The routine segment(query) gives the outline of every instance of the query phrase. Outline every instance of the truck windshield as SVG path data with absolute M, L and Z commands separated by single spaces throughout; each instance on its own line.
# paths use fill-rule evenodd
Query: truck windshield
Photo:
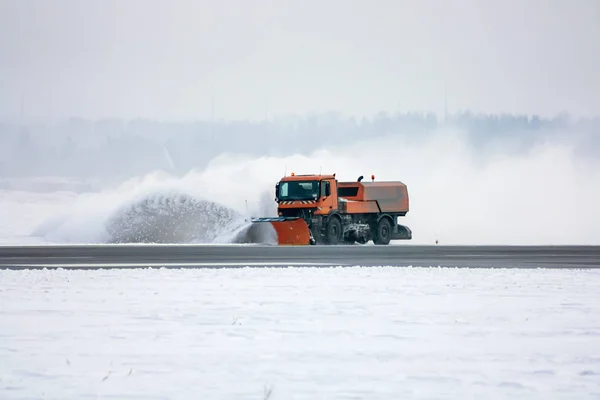
M 296 200 L 317 200 L 319 193 L 319 181 L 286 181 L 280 183 L 279 188 L 278 198 L 283 201 Z

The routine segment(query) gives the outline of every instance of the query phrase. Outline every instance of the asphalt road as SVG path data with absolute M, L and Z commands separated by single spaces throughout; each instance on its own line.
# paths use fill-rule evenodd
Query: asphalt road
M 165 245 L 68 245 L 62 246 L 0 246 L 0 269 L 67 268 L 142 268 L 155 267 L 178 268 L 212 268 L 282 266 L 385 266 L 503 268 L 600 268 L 600 246 L 425 246 L 411 245 L 369 246 L 308 246 L 286 247 L 259 246 Z

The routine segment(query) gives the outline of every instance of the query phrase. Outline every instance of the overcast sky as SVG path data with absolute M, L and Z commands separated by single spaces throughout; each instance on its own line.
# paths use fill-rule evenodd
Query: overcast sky
M 428 110 L 443 113 L 445 90 L 450 111 L 465 108 L 486 112 L 518 112 L 550 115 L 564 110 L 576 114 L 600 114 L 600 0 L 413 0 L 372 0 L 366 1 L 321 0 L 179 0 L 175 1 L 137 0 L 0 0 L 0 117 L 19 116 L 23 97 L 26 117 L 60 118 L 74 116 L 90 118 L 111 117 L 169 119 L 194 119 L 211 117 L 211 97 L 214 93 L 214 117 L 261 119 L 268 116 L 331 110 L 354 115 L 370 115 L 379 111 Z

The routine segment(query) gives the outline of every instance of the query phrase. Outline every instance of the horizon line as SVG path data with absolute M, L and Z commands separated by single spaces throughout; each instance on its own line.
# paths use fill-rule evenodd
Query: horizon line
M 340 119 L 360 121 L 365 120 L 371 121 L 380 118 L 388 118 L 408 116 L 417 116 L 423 118 L 434 118 L 437 124 L 450 124 L 455 117 L 466 116 L 483 118 L 498 117 L 525 118 L 529 119 L 537 118 L 541 121 L 550 121 L 558 119 L 563 119 L 579 121 L 595 120 L 600 118 L 600 114 L 594 115 L 578 115 L 565 111 L 547 115 L 527 112 L 486 112 L 467 109 L 463 109 L 452 111 L 446 110 L 442 113 L 415 109 L 416 110 L 396 110 L 392 111 L 384 110 L 367 115 L 353 115 L 334 110 L 326 111 L 309 111 L 302 113 L 291 113 L 276 115 L 272 114 L 270 118 L 214 118 L 214 116 L 206 117 L 174 118 L 133 116 L 129 117 L 115 116 L 100 116 L 96 117 L 76 116 L 49 117 L 33 116 L 24 117 L 23 115 L 15 116 L 0 116 L 0 123 L 15 123 L 20 124 L 37 122 L 41 123 L 79 121 L 89 122 L 118 121 L 125 122 L 142 121 L 166 123 L 205 123 L 210 124 L 246 122 L 259 123 L 271 123 L 288 119 L 301 119 L 315 117 L 334 116 Z

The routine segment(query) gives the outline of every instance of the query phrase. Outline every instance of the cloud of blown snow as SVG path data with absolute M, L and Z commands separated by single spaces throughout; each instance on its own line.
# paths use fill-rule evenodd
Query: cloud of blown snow
M 548 141 L 537 146 L 527 153 L 513 154 L 499 146 L 483 156 L 458 131 L 440 130 L 435 134 L 418 141 L 391 136 L 375 140 L 369 139 L 329 149 L 320 149 L 311 154 L 286 157 L 251 157 L 240 154 L 223 154 L 213 159 L 206 168 L 177 177 L 162 173 L 152 173 L 126 182 L 113 190 L 78 196 L 58 224 L 45 226 L 44 234 L 56 241 L 106 241 L 106 224 L 123 207 L 151 194 L 175 191 L 216 203 L 243 216 L 270 216 L 275 215 L 274 184 L 285 173 L 336 173 L 339 180 L 354 180 L 362 174 L 368 180 L 373 173 L 377 180 L 401 180 L 409 186 L 410 211 L 404 222 L 414 230 L 412 244 L 432 244 L 436 240 L 446 244 L 600 244 L 600 216 L 596 211 L 600 189 L 600 161 L 576 157 L 568 143 Z

